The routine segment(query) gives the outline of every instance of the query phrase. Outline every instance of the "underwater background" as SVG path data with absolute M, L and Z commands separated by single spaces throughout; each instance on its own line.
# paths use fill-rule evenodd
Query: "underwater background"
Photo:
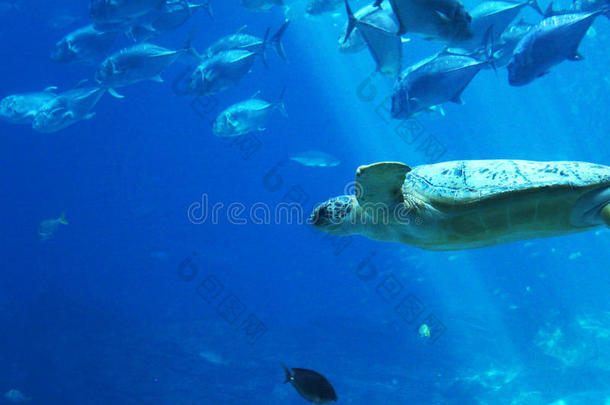
M 281 364 L 318 370 L 331 381 L 342 404 L 610 404 L 610 231 L 605 229 L 562 237 L 513 243 L 471 251 L 431 252 L 395 243 L 383 243 L 356 236 L 339 239 L 321 234 L 305 223 L 282 222 L 233 224 L 225 214 L 230 203 L 274 207 L 283 202 L 300 202 L 306 219 L 315 204 L 350 189 L 357 166 L 379 161 L 401 161 L 411 166 L 448 160 L 503 158 L 541 160 L 571 160 L 610 164 L 610 70 L 610 20 L 599 17 L 579 47 L 585 61 L 562 63 L 546 76 L 525 87 L 509 87 L 505 69 L 481 71 L 463 94 L 465 105 L 444 105 L 446 116 L 436 113 L 418 116 L 415 124 L 389 119 L 389 98 L 393 82 L 377 74 L 369 53 L 348 55 L 337 52 L 337 39 L 346 20 L 343 11 L 319 17 L 306 17 L 301 1 L 260 14 L 242 8 L 237 1 L 212 0 L 214 19 L 199 11 L 184 27 L 151 40 L 170 49 L 180 49 L 194 26 L 193 46 L 200 49 L 247 24 L 248 32 L 261 36 L 269 26 L 273 33 L 288 17 L 292 22 L 283 39 L 289 62 L 269 53 L 267 69 L 257 60 L 251 73 L 235 87 L 216 96 L 196 98 L 181 93 L 182 79 L 196 63 L 184 56 L 162 74 L 166 83 L 144 82 L 121 89 L 125 100 L 104 96 L 95 108 L 96 116 L 54 134 L 39 134 L 29 128 L 0 123 L 1 203 L 0 278 L 0 392 L 18 389 L 34 404 L 306 404 L 284 380 Z M 94 66 L 60 65 L 49 60 L 50 47 L 68 31 L 88 23 L 88 2 L 24 0 L 0 16 L 0 94 L 5 95 L 53 86 L 67 89 L 94 75 Z M 240 140 L 213 136 L 210 122 L 223 109 L 260 91 L 267 100 L 276 100 L 284 87 L 287 119 L 277 112 L 264 130 Z M 305 150 L 325 151 L 342 161 L 337 167 L 304 167 L 287 158 Z M 413 37 L 404 47 L 404 67 L 432 54 L 443 46 Z M 57 217 L 64 210 L 69 222 L 52 239 L 40 241 L 36 231 L 41 220 Z M 430 338 L 423 338 L 419 328 L 425 323 L 433 330 Z M 223 203 L 218 220 L 212 220 L 211 207 Z M 122 37 L 113 49 L 130 43 Z

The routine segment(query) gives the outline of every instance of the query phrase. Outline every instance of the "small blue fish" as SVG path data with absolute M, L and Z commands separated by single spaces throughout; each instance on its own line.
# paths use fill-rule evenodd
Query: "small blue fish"
M 220 113 L 216 118 L 213 124 L 213 131 L 216 136 L 223 137 L 233 137 L 247 134 L 256 130 L 263 131 L 272 114 L 275 110 L 279 110 L 284 116 L 287 116 L 284 103 L 282 102 L 284 92 L 283 90 L 277 102 L 271 103 L 258 98 L 258 93 L 249 99 L 233 105 Z
M 59 227 L 59 225 L 68 225 L 65 214 L 63 211 L 57 219 L 48 219 L 43 221 L 39 224 L 38 231 L 39 238 L 42 240 L 47 240 L 53 238 L 55 233 Z
M 92 110 L 106 91 L 106 89 L 99 87 L 87 87 L 77 86 L 77 88 L 64 92 L 58 95 L 41 107 L 34 117 L 32 128 L 38 132 L 47 133 L 56 132 L 80 121 L 93 118 L 95 115 Z
M 63 63 L 73 63 L 77 62 L 89 64 L 99 61 L 111 48 L 117 35 L 117 32 L 104 32 L 96 30 L 92 24 L 73 31 L 57 42 L 51 54 L 51 60 Z

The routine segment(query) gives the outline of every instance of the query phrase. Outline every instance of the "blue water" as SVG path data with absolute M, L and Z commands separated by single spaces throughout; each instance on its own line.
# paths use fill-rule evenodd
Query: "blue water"
M 334 239 L 299 223 L 233 224 L 225 213 L 232 202 L 248 209 L 299 200 L 307 216 L 314 204 L 345 192 L 359 165 L 392 159 L 413 166 L 445 160 L 498 158 L 587 161 L 609 165 L 610 101 L 610 21 L 600 17 L 579 48 L 586 60 L 564 63 L 526 87 L 508 87 L 505 70 L 481 72 L 463 94 L 465 105 L 444 105 L 446 116 L 432 113 L 418 117 L 420 128 L 398 134 L 387 110 L 392 81 L 371 74 L 375 67 L 369 54 L 343 55 L 335 47 L 345 16 L 304 17 L 304 5 L 296 2 L 288 13 L 292 23 L 284 38 L 288 64 L 270 52 L 268 70 L 259 61 L 239 85 L 208 100 L 175 94 L 182 76 L 196 64 L 185 56 L 162 74 L 166 83 L 145 82 L 121 89 L 123 101 L 105 95 L 95 109 L 96 116 L 54 134 L 39 134 L 28 127 L 0 123 L 0 213 L 0 392 L 18 389 L 34 404 L 306 404 L 284 380 L 281 364 L 318 370 L 331 381 L 342 404 L 607 404 L 610 399 L 610 304 L 608 300 L 610 232 L 606 229 L 563 237 L 514 243 L 471 251 L 430 252 L 394 243 L 375 242 L 360 236 Z M 22 0 L 20 8 L 0 15 L 0 96 L 36 90 L 55 85 L 64 90 L 93 75 L 95 66 L 53 64 L 47 57 L 53 44 L 69 31 L 88 23 L 88 2 Z M 198 27 L 192 42 L 198 50 L 247 23 L 250 34 L 262 35 L 268 26 L 277 29 L 286 18 L 281 8 L 258 14 L 241 8 L 237 1 L 214 1 L 215 20 L 200 11 L 184 27 L 153 40 L 174 50 L 182 46 L 192 27 Z M 260 91 L 267 100 L 274 100 L 285 86 L 288 120 L 277 113 L 262 132 L 253 133 L 250 143 L 213 137 L 209 123 L 223 109 Z M 303 167 L 286 159 L 293 153 L 316 149 L 335 155 L 342 163 L 334 168 Z M 439 50 L 441 45 L 414 37 L 405 47 L 405 67 Z M 70 225 L 60 227 L 52 240 L 38 240 L 38 223 L 65 211 Z M 222 208 L 218 220 L 189 217 L 203 200 Z M 422 322 L 433 328 L 430 339 L 417 332 Z M 115 49 L 129 45 L 128 39 L 120 39 Z

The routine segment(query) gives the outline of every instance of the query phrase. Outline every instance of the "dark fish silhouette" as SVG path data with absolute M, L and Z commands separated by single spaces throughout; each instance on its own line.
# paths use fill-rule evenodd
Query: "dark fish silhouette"
M 284 383 L 290 382 L 301 396 L 310 402 L 322 404 L 323 403 L 328 403 L 339 400 L 338 399 L 334 389 L 328 380 L 323 376 L 315 371 L 298 368 L 292 368 L 292 372 L 287 366 L 282 365 L 286 374 L 286 378 Z

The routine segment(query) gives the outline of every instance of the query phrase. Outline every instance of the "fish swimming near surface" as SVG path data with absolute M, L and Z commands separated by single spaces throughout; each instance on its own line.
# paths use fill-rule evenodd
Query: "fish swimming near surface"
M 93 21 L 96 29 L 103 30 L 121 30 L 138 19 L 156 10 L 160 10 L 166 3 L 166 0 L 91 0 L 90 5 L 90 17 Z
M 109 51 L 113 44 L 117 35 L 117 32 L 105 32 L 96 30 L 92 24 L 73 31 L 57 42 L 51 54 L 51 60 L 63 63 L 73 63 L 77 62 L 91 64 L 98 61 L 104 55 Z
M 481 47 L 485 46 L 485 35 L 490 27 L 492 27 L 492 39 L 493 43 L 498 43 L 502 34 L 508 26 L 512 23 L 523 8 L 528 7 L 532 8 L 541 15 L 544 15 L 536 0 L 529 0 L 522 2 L 512 2 L 492 0 L 480 3 L 469 12 L 472 18 L 471 25 L 472 37 L 465 40 L 455 40 L 450 45 L 473 51 Z
M 343 0 L 308 0 L 306 8 L 306 13 L 310 15 L 319 15 L 337 10 L 343 3 Z
M 196 11 L 202 8 L 206 9 L 211 18 L 213 14 L 210 4 L 210 0 L 197 4 L 192 4 L 185 0 L 176 0 L 167 2 L 162 9 L 154 11 L 142 18 L 135 24 L 130 27 L 126 33 L 127 36 L 136 42 L 146 41 L 155 36 L 177 29 L 183 25 L 194 15 Z
M 107 89 L 100 87 L 85 87 L 81 84 L 74 89 L 61 93 L 45 104 L 38 110 L 34 117 L 32 128 L 38 132 L 47 133 L 56 132 L 74 124 L 79 121 L 93 118 L 95 113 L 91 112 Z
M 235 50 L 222 51 L 210 58 L 203 59 L 192 74 L 189 86 L 189 92 L 200 95 L 210 95 L 218 93 L 227 89 L 237 84 L 251 69 L 257 56 L 262 56 L 260 52 L 255 52 L 237 49 Z
M 284 383 L 285 384 L 290 382 L 300 395 L 305 399 L 313 403 L 321 404 L 334 402 L 338 400 L 337 394 L 329 381 L 322 375 L 314 371 L 300 368 L 294 368 L 290 369 L 282 364 L 286 377 Z
M 248 26 L 242 26 L 236 33 L 228 35 L 219 39 L 207 48 L 202 57 L 206 58 L 210 58 L 223 51 L 234 50 L 245 50 L 261 54 L 263 58 L 269 43 L 282 59 L 286 60 L 286 55 L 281 40 L 290 22 L 287 20 L 269 40 L 269 31 L 268 29 L 263 39 L 245 32 Z
M 122 96 L 115 92 L 115 88 L 125 86 L 146 80 L 151 80 L 159 82 L 164 82 L 159 74 L 179 58 L 178 57 L 188 51 L 188 49 L 172 50 L 148 43 L 142 43 L 122 50 L 106 58 L 98 67 L 95 74 L 96 81 L 102 86 L 109 89 L 109 91 L 114 97 L 122 98 Z
M 56 97 L 57 86 L 47 87 L 43 92 L 37 92 L 9 95 L 0 101 L 0 119 L 13 124 L 24 124 L 29 125 L 33 123 L 34 117 L 39 110 L 47 103 Z
M 361 13 L 362 17 L 357 19 L 350 6 L 348 0 L 344 0 L 349 21 L 345 39 L 346 41 L 356 26 L 364 39 L 376 63 L 377 70 L 383 74 L 390 77 L 394 77 L 398 76 L 401 70 L 402 62 L 402 41 L 401 37 L 397 35 L 399 29 L 399 25 L 394 15 L 390 10 L 386 10 L 379 8 L 373 12 L 367 13 Z M 371 8 L 365 7 L 368 11 Z
M 309 167 L 335 167 L 339 165 L 340 161 L 333 156 L 327 153 L 319 151 L 307 151 L 290 156 L 290 160 L 294 161 L 302 165 Z
M 216 136 L 223 137 L 233 137 L 247 134 L 256 130 L 263 131 L 266 124 L 275 110 L 280 111 L 285 117 L 287 115 L 283 101 L 284 89 L 276 103 L 270 103 L 257 97 L 259 96 L 260 92 L 258 92 L 249 99 L 235 104 L 221 112 L 216 118 L 213 124 L 213 131 Z
M 479 71 L 488 65 L 493 64 L 493 57 L 490 49 L 487 60 L 481 60 L 474 56 L 466 54 L 455 53 L 445 50 L 408 68 L 396 81 L 392 97 L 391 114 L 393 118 L 408 118 L 419 112 L 428 111 L 443 103 L 450 102 L 462 104 L 461 94 Z
M 276 5 L 280 6 L 284 6 L 285 4 L 283 0 L 241 0 L 241 6 L 250 10 L 255 11 L 268 11 Z
M 48 219 L 43 221 L 39 224 L 38 231 L 39 238 L 42 240 L 47 240 L 53 238 L 55 233 L 59 227 L 59 225 L 68 225 L 65 214 L 63 211 L 58 218 L 54 219 Z
M 400 27 L 397 35 L 402 35 L 407 32 L 417 33 L 422 35 L 427 39 L 433 39 L 451 43 L 453 41 L 470 39 L 473 34 L 470 27 L 472 18 L 463 5 L 459 0 L 389 0 L 399 22 Z M 384 0 L 376 0 L 374 5 L 379 6 Z
M 574 13 L 551 16 L 546 18 L 527 33 L 519 42 L 515 48 L 511 59 L 507 67 L 509 73 L 508 77 L 510 86 L 521 86 L 529 83 L 547 74 L 551 68 L 566 60 L 577 61 L 584 59 L 578 52 L 578 48 L 587 31 L 598 16 L 610 11 L 604 10 L 590 13 Z

